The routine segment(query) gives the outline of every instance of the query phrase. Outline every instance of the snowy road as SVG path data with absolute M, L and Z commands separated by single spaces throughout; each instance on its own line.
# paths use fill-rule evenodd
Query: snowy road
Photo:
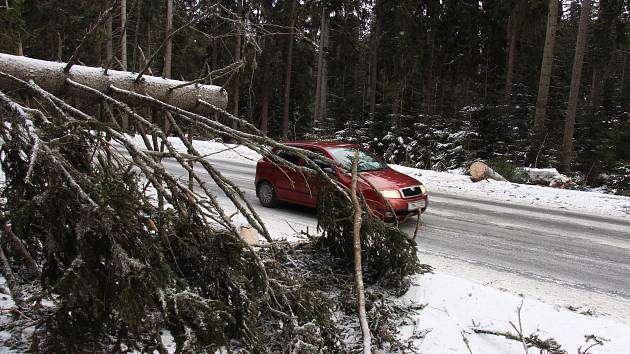
M 628 220 L 490 201 L 433 192 L 430 196 L 429 210 L 423 217 L 424 225 L 418 237 L 418 247 L 422 260 L 433 265 L 440 271 L 496 287 L 557 304 L 576 306 L 597 307 L 597 312 L 613 314 L 626 322 L 630 322 L 630 229 Z M 309 209 L 288 205 L 273 209 L 263 208 L 257 201 L 254 188 L 255 163 L 246 161 L 213 159 L 212 163 L 239 186 L 267 223 L 270 230 L 288 229 L 287 225 L 296 230 L 314 230 L 316 225 L 315 212 Z M 170 172 L 183 178 L 188 175 L 175 163 L 165 160 L 164 164 Z M 401 227 L 412 234 L 414 226 L 412 220 Z

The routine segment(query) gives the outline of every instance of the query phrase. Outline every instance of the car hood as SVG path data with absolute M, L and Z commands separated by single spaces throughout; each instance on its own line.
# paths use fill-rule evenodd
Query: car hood
M 390 168 L 385 168 L 385 169 L 369 171 L 360 172 L 360 175 L 366 179 L 378 190 L 389 190 L 398 189 L 411 186 L 420 185 L 421 182 L 407 175 Z

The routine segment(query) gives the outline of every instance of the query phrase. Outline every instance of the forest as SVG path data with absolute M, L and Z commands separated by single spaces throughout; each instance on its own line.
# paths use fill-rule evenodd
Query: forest
M 341 168 L 340 162 L 282 142 L 300 140 L 340 140 L 359 144 L 390 163 L 427 170 L 461 172 L 480 159 L 511 182 L 525 182 L 521 167 L 555 168 L 572 178 L 571 188 L 630 195 L 630 81 L 626 72 L 630 50 L 630 0 L 569 1 L 369 0 L 301 1 L 114 0 L 101 2 L 58 0 L 4 0 L 0 2 L 0 162 L 3 180 L 0 187 L 2 302 L 11 294 L 11 305 L 0 312 L 2 344 L 20 352 L 48 353 L 61 352 L 327 352 L 370 351 L 405 352 L 427 333 L 415 333 L 405 342 L 398 337 L 400 326 L 417 326 L 410 316 L 428 305 L 396 302 L 413 286 L 413 277 L 432 272 L 432 267 L 421 262 L 416 242 L 424 224 L 419 209 L 402 209 L 417 216 L 413 235 L 375 215 L 360 188 L 359 153 L 343 171 L 352 177 L 351 186 L 345 186 L 323 168 Z M 219 169 L 210 156 L 239 148 L 323 182 L 317 203 L 315 234 L 286 225 L 302 238 L 298 243 L 278 238 L 244 190 Z M 554 339 L 528 335 L 513 325 L 518 334 L 482 329 L 475 334 L 498 335 L 548 353 L 566 353 Z M 199 142 L 234 143 L 225 150 L 203 153 Z M 246 241 L 239 217 L 259 239 Z M 296 164 L 278 154 L 279 149 L 300 158 Z
M 628 30 L 630 3 L 624 0 L 579 1 L 479 1 L 457 0 L 435 1 L 346 0 L 332 1 L 231 1 L 182 0 L 168 1 L 123 0 L 82 54 L 81 61 L 88 65 L 140 71 L 146 66 L 153 75 L 220 85 L 229 92 L 229 112 L 256 125 L 269 136 L 284 139 L 336 138 L 361 143 L 390 162 L 437 170 L 459 169 L 476 159 L 486 159 L 509 176 L 515 166 L 554 167 L 574 177 L 580 186 L 605 186 L 610 192 L 627 193 L 630 155 L 630 81 L 627 74 L 629 49 Z M 79 2 L 59 0 L 5 0 L 0 31 L 0 51 L 49 60 L 66 61 L 108 2 Z M 207 16 L 220 9 L 230 16 Z

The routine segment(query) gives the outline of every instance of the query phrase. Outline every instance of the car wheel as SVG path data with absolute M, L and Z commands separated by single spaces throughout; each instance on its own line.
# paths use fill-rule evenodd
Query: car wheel
M 257 189 L 257 195 L 260 202 L 263 206 L 268 207 L 272 207 L 276 206 L 277 202 L 275 189 L 272 184 L 266 181 L 263 181 L 258 184 Z

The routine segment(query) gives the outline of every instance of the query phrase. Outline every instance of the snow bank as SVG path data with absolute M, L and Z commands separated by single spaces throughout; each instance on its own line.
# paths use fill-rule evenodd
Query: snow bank
M 412 168 L 396 165 L 389 165 L 394 169 L 418 179 L 427 185 L 429 192 L 435 192 L 485 200 L 490 200 L 555 209 L 563 209 L 586 213 L 591 213 L 612 216 L 630 218 L 630 197 L 590 192 L 551 188 L 543 186 L 520 184 L 490 180 L 486 180 L 474 183 L 467 176 L 456 173 L 440 172 Z
M 194 140 L 193 144 L 200 154 L 210 160 L 214 159 L 225 160 L 235 160 L 241 162 L 249 162 L 255 165 L 256 162 L 260 159 L 260 155 L 256 152 L 246 147 L 240 145 L 223 143 L 224 142 L 210 141 Z M 180 152 L 186 153 L 187 149 L 179 138 L 170 137 L 169 142 Z M 145 149 L 145 145 L 140 135 L 126 135 L 133 143 L 143 149 Z

